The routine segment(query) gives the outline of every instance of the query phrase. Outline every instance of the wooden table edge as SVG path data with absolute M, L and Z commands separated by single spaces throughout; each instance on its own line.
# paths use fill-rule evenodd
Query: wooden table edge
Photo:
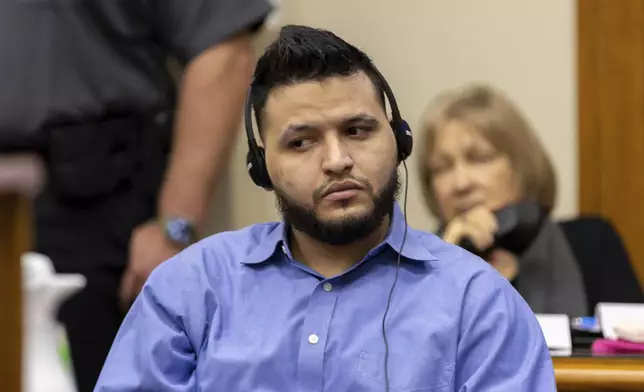
M 622 388 L 644 390 L 644 358 L 612 357 L 554 357 L 553 362 L 557 383 L 559 387 L 577 387 L 581 386 L 611 388 Z

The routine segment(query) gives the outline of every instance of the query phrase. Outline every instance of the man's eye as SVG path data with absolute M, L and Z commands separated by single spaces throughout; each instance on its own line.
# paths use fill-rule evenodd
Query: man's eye
M 353 126 L 355 127 L 351 127 L 347 128 L 346 132 L 348 136 L 355 137 L 363 137 L 368 135 L 369 131 L 371 130 L 365 127 L 361 127 Z
M 304 138 L 302 139 L 297 139 L 290 142 L 289 141 L 288 147 L 292 149 L 303 149 L 309 146 L 312 141 L 309 139 Z

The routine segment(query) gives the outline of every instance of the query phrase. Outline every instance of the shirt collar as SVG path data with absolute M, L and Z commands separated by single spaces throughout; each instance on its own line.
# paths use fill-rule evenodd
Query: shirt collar
M 399 204 L 396 202 L 393 209 L 392 220 L 388 234 L 385 241 L 396 253 L 400 253 L 404 258 L 415 261 L 428 261 L 437 259 L 428 249 L 427 241 L 430 234 L 417 231 L 408 226 L 405 216 L 401 210 Z M 402 252 L 399 252 L 402 248 Z
M 384 243 L 391 247 L 398 254 L 404 241 L 404 245 L 400 254 L 406 259 L 414 261 L 428 261 L 438 259 L 427 250 L 426 241 L 420 233 L 408 227 L 405 217 L 398 204 L 396 202 L 393 209 L 392 220 L 387 237 L 385 239 Z M 264 233 L 258 240 L 257 244 L 240 263 L 247 264 L 256 264 L 264 262 L 270 259 L 275 253 L 279 245 L 284 248 L 284 253 L 287 253 L 287 243 L 286 239 L 287 226 L 282 222 L 273 226 L 269 231 Z M 405 231 L 408 232 L 405 239 Z

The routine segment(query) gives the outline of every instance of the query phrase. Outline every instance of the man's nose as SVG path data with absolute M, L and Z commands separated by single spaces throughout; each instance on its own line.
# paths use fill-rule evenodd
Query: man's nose
M 324 155 L 322 165 L 322 169 L 327 173 L 339 174 L 351 170 L 353 166 L 353 161 L 346 142 L 335 136 L 325 138 L 325 142 Z

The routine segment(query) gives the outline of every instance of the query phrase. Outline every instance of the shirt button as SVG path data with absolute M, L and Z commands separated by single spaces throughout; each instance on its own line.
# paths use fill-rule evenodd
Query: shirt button
M 316 344 L 319 340 L 318 336 L 315 334 L 311 334 L 308 338 L 309 342 L 312 344 Z
M 332 284 L 331 284 L 327 282 L 323 285 L 323 289 L 327 292 L 333 291 L 332 290 Z

